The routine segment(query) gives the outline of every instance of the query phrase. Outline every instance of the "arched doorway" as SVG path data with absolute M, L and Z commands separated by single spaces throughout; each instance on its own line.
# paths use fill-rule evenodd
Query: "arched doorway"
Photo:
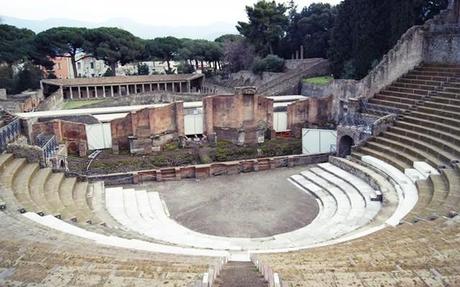
M 338 156 L 343 157 L 345 157 L 351 154 L 351 149 L 354 144 L 354 142 L 353 138 L 347 135 L 341 137 L 339 143 Z

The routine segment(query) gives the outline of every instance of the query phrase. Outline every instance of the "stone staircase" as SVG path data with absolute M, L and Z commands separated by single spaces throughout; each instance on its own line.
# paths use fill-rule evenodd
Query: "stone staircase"
M 212 286 L 219 287 L 269 287 L 268 282 L 264 278 L 262 274 L 260 274 L 255 265 L 251 262 L 236 262 L 230 261 L 225 264 L 220 274 L 214 282 Z
M 363 146 L 355 149 L 351 156 L 357 160 L 368 154 L 389 163 L 403 171 L 414 169 L 414 164 L 425 162 L 436 170 L 428 175 L 428 182 L 419 184 L 421 199 L 412 214 L 405 219 L 412 221 L 433 218 L 440 216 L 452 216 L 460 212 L 460 171 L 458 167 L 460 156 L 460 66 L 438 65 L 422 65 L 400 79 L 368 101 L 371 109 L 377 105 L 397 109 L 400 114 L 396 123 L 381 135 L 372 139 Z

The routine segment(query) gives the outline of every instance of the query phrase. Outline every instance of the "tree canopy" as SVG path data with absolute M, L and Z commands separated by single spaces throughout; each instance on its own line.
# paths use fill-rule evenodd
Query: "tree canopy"
M 55 27 L 57 28 L 52 28 L 38 34 L 35 39 L 35 48 L 42 53 L 47 55 L 52 58 L 59 57 L 70 57 L 74 76 L 77 77 L 76 56 L 78 52 L 82 51 L 86 44 L 86 35 L 87 31 L 85 28 L 63 27 Z
M 337 16 L 332 31 L 330 43 L 329 55 L 334 75 L 338 77 L 354 78 L 358 79 L 364 77 L 369 71 L 396 42 L 407 29 L 414 25 L 423 23 L 447 6 L 447 0 L 408 0 L 404 1 L 394 0 L 381 1 L 377 0 L 344 0 L 337 8 Z
M 96 58 L 104 61 L 110 67 L 112 72 L 115 73 L 116 65 L 118 62 L 122 65 L 141 59 L 144 51 L 144 43 L 140 38 L 136 37 L 129 32 L 118 28 L 104 27 L 93 29 L 87 31 L 85 51 L 87 52 Z
M 31 53 L 33 49 L 33 42 L 35 35 L 33 31 L 26 29 L 20 29 L 14 26 L 2 24 L 0 24 L 0 39 L 2 39 L 0 42 L 0 63 L 6 63 L 10 65 L 19 62 L 24 61 L 30 58 Z
M 274 53 L 274 49 L 285 34 L 285 32 L 289 24 L 289 20 L 286 14 L 288 8 L 286 5 L 270 1 L 270 2 L 262 0 L 252 6 L 246 6 L 246 10 L 248 18 L 248 22 L 238 22 L 237 29 L 247 40 L 253 44 L 260 55 L 264 56 Z

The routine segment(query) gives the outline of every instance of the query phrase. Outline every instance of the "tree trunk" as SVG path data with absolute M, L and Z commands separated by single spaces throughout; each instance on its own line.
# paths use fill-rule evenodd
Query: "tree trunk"
M 116 76 L 116 62 L 112 62 L 111 64 L 110 62 L 110 67 L 112 71 L 112 76 Z
M 204 70 L 204 62 L 205 61 L 201 60 L 201 67 L 202 73 Z
M 71 62 L 73 73 L 74 78 L 78 78 L 79 77 L 77 71 L 76 61 L 75 54 L 71 54 Z
M 168 58 L 166 61 L 167 63 L 168 73 L 170 73 L 171 72 L 170 61 Z
M 199 68 L 198 60 L 196 58 L 195 60 L 195 69 L 198 70 Z

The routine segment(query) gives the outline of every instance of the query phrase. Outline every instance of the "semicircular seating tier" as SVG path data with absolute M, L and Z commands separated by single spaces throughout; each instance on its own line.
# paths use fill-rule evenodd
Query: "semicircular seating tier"
M 458 244 L 459 224 L 460 176 L 458 159 L 460 155 L 460 67 L 424 65 L 407 74 L 369 101 L 368 113 L 382 114 L 382 106 L 401 111 L 396 124 L 381 135 L 354 149 L 349 159 L 331 157 L 329 162 L 312 166 L 299 174 L 283 180 L 314 196 L 321 210 L 311 224 L 297 230 L 264 238 L 226 238 L 198 233 L 184 227 L 169 218 L 167 210 L 158 193 L 140 189 L 104 188 L 103 184 L 82 182 L 8 154 L 0 154 L 0 206 L 7 208 L 0 211 L 1 241 L 0 285 L 40 284 L 51 285 L 59 280 L 74 282 L 80 278 L 89 285 L 99 280 L 109 284 L 127 285 L 142 282 L 148 285 L 185 286 L 201 279 L 203 272 L 217 274 L 223 262 L 234 254 L 250 254 L 260 269 L 278 273 L 287 286 L 327 286 L 344 284 L 360 286 L 381 285 L 460 285 L 458 265 L 460 258 Z

